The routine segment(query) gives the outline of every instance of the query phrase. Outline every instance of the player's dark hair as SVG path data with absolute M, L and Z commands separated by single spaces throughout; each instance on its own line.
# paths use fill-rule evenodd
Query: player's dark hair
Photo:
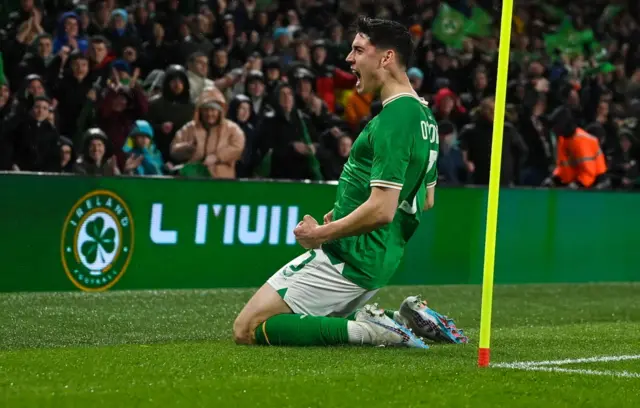
M 406 67 L 410 64 L 413 52 L 412 39 L 407 27 L 400 23 L 391 20 L 379 19 L 361 16 L 356 23 L 356 33 L 360 33 L 367 36 L 372 45 L 378 48 L 394 49 L 398 57 L 398 61 L 402 66 Z

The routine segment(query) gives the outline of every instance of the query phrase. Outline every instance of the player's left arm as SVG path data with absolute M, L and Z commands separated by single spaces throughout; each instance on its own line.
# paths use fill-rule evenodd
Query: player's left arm
M 351 236 L 359 235 L 367 233 L 384 226 L 392 222 L 398 205 L 400 190 L 386 187 L 372 187 L 371 193 L 368 199 L 361 205 L 348 215 L 338 220 L 318 227 L 318 238 L 323 242 Z
M 434 207 L 435 203 L 435 184 L 430 187 L 427 187 L 426 197 L 423 208 L 423 211 L 426 211 Z
M 322 240 L 331 240 L 366 233 L 384 226 L 392 222 L 395 216 L 399 201 L 416 134 L 420 135 L 420 122 L 413 120 L 397 120 L 408 116 L 402 110 L 402 105 L 393 105 L 386 108 L 380 119 L 385 126 L 381 126 L 372 137 L 373 155 L 373 160 L 370 178 L 371 193 L 366 201 L 350 214 L 336 221 L 319 227 Z

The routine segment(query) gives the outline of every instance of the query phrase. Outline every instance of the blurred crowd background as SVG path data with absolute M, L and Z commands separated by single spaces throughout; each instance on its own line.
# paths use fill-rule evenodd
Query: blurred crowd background
M 439 185 L 484 184 L 488 183 L 500 25 L 500 1 L 462 0 L 190 0 L 125 1 L 1 0 L 0 131 L 0 170 L 105 175 L 162 175 L 180 177 L 336 180 L 362 127 L 382 109 L 377 95 L 354 93 L 355 78 L 345 60 L 353 37 L 350 27 L 358 15 L 394 19 L 406 24 L 414 38 L 415 54 L 408 73 L 415 90 L 429 102 L 439 124 L 440 154 L 438 161 Z M 561 186 L 598 189 L 633 189 L 639 187 L 640 107 L 640 9 L 638 1 L 595 0 L 515 1 L 508 81 L 501 182 L 506 186 Z

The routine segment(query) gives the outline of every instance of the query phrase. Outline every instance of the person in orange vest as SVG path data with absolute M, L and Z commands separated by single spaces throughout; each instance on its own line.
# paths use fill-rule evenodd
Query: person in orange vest
M 604 156 L 597 138 L 576 125 L 575 121 L 571 112 L 566 106 L 558 107 L 551 115 L 549 121 L 554 133 L 558 136 L 557 143 L 557 164 L 551 176 L 544 182 L 542 186 L 566 186 L 573 189 L 584 188 L 602 189 L 608 185 L 606 177 L 607 167 Z

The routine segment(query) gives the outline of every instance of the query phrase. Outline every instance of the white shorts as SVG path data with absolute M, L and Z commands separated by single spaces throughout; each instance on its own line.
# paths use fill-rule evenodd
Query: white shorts
M 284 266 L 266 282 L 277 291 L 294 313 L 315 316 L 325 316 L 346 317 L 365 304 L 378 290 L 365 290 L 342 276 L 341 269 L 333 265 L 322 249 L 307 251 Z

